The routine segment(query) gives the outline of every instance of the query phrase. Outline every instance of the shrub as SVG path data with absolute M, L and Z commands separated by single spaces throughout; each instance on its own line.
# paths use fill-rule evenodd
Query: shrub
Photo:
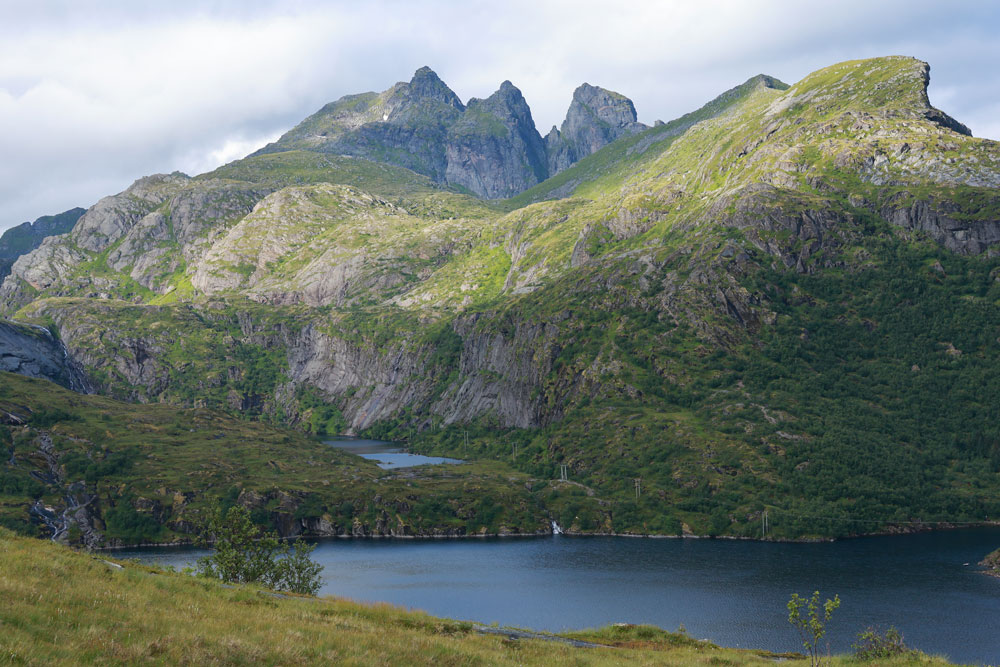
M 37 428 L 47 428 L 59 422 L 76 422 L 81 421 L 81 417 L 76 414 L 69 413 L 63 410 L 56 408 L 50 409 L 44 408 L 32 413 L 30 420 L 30 424 Z
M 199 559 L 197 570 L 200 575 L 230 583 L 258 583 L 270 588 L 315 596 L 320 587 L 322 566 L 308 558 L 315 547 L 297 540 L 292 550 L 287 543 L 282 544 L 275 533 L 264 531 L 252 522 L 250 514 L 244 506 L 234 505 L 223 514 L 220 510 L 205 527 L 199 541 L 203 545 L 212 545 L 215 552 Z
M 857 641 L 851 646 L 855 651 L 855 658 L 869 660 L 894 657 L 907 654 L 911 652 L 906 646 L 901 632 L 894 627 L 890 627 L 882 634 L 877 628 L 870 626 L 857 635 Z

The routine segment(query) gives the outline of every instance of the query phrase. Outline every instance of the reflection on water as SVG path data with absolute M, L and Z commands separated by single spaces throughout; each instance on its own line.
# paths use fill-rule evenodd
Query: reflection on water
M 973 564 L 1000 545 L 1000 528 L 983 528 L 901 536 L 864 538 L 827 543 L 797 544 L 698 539 L 655 539 L 550 537 L 447 540 L 324 540 L 312 555 L 325 566 L 323 593 L 370 601 L 386 601 L 448 617 L 555 631 L 605 625 L 614 622 L 650 623 L 672 630 L 683 624 L 693 636 L 729 646 L 780 651 L 802 650 L 794 630 L 788 623 L 785 605 L 793 591 L 805 596 L 818 589 L 825 598 L 838 594 L 843 602 L 829 625 L 828 639 L 834 652 L 849 652 L 856 633 L 870 625 L 899 627 L 909 645 L 965 663 L 1000 663 L 1000 580 L 976 572 Z M 116 553 L 181 566 L 193 562 L 202 552 L 191 549 L 144 549 Z
M 323 441 L 329 445 L 340 448 L 368 459 L 378 462 L 379 467 L 385 469 L 403 468 L 423 465 L 454 464 L 464 463 L 461 460 L 443 457 L 433 457 L 407 453 L 395 443 L 375 440 L 338 438 Z

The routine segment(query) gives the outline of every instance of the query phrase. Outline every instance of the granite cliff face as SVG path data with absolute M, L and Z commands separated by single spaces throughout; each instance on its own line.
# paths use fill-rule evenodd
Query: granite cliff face
M 585 83 L 576 89 L 565 119 L 560 129 L 553 127 L 545 138 L 548 155 L 548 171 L 553 176 L 576 162 L 621 137 L 648 129 L 646 125 L 639 123 L 633 103 L 621 94 Z

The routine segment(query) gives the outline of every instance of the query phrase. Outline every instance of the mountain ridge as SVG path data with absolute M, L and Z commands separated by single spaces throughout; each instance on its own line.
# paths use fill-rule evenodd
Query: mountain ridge
M 252 155 L 301 149 L 368 157 L 410 168 L 439 182 L 460 187 L 488 199 L 506 198 L 540 182 L 623 134 L 645 127 L 636 122 L 634 106 L 625 96 L 585 84 L 577 89 L 563 125 L 566 139 L 557 132 L 543 139 L 535 127 L 530 110 L 519 90 L 508 79 L 487 99 L 472 98 L 465 105 L 430 68 L 425 66 L 417 70 L 410 82 L 399 82 L 385 92 L 349 95 L 327 105 L 275 141 Z
M 22 259 L 0 289 L 6 312 L 55 329 L 103 393 L 131 401 L 200 404 L 306 428 L 317 401 L 351 432 L 406 441 L 420 451 L 508 460 L 523 473 L 549 480 L 563 464 L 594 496 L 560 490 L 559 524 L 579 531 L 752 535 L 765 508 L 836 517 L 823 529 L 791 519 L 775 533 L 787 537 L 853 534 L 912 520 L 978 520 L 995 515 L 1000 436 L 996 429 L 994 396 L 1000 326 L 1000 144 L 969 136 L 928 102 L 929 66 L 913 58 L 889 57 L 833 64 L 788 87 L 767 76 L 755 76 L 684 118 L 621 136 L 523 195 L 501 202 L 486 201 L 389 162 L 304 150 L 262 152 L 195 178 L 157 177 L 90 210 L 67 239 L 50 241 Z M 471 118 L 468 134 L 479 142 L 514 125 Z M 482 103 L 456 108 L 428 77 L 437 108 L 451 120 Z M 418 142 L 443 128 L 432 122 L 402 128 Z M 376 96 L 348 99 L 348 116 L 374 107 Z M 635 478 L 641 478 L 649 497 L 634 498 Z

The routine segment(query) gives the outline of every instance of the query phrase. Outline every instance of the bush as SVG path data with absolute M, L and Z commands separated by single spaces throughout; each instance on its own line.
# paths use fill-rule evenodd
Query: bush
M 905 645 L 901 632 L 894 627 L 888 628 L 882 635 L 877 628 L 871 626 L 858 634 L 856 643 L 852 644 L 857 659 L 867 660 L 889 658 L 907 654 L 911 652 Z
M 214 545 L 214 553 L 199 559 L 197 571 L 202 576 L 219 579 L 229 583 L 257 583 L 276 590 L 284 590 L 296 593 L 315 595 L 320 587 L 322 566 L 310 559 L 309 554 L 316 548 L 298 540 L 292 550 L 287 543 L 282 544 L 275 533 L 265 532 L 252 522 L 250 514 L 244 506 L 234 505 L 223 514 L 220 510 L 204 529 L 199 541 L 203 545 Z

